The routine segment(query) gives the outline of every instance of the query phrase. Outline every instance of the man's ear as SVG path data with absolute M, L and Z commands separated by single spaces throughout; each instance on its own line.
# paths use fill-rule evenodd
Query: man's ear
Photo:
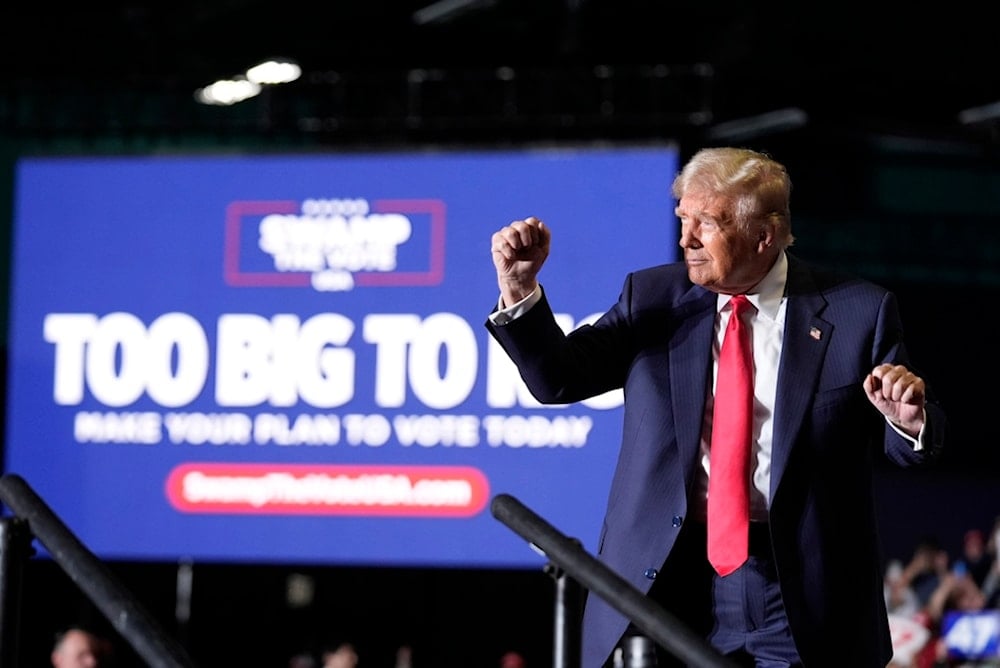
M 762 252 L 775 244 L 775 227 L 772 223 L 766 222 L 761 226 L 758 236 L 758 250 Z

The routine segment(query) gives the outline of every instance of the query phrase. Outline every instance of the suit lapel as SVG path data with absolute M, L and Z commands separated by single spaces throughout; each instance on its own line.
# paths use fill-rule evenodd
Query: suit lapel
M 777 382 L 772 449 L 770 493 L 773 499 L 788 462 L 791 451 L 815 391 L 823 361 L 833 330 L 833 325 L 819 316 L 827 303 L 819 292 L 810 273 L 799 263 L 789 256 L 789 268 L 786 286 L 787 301 L 782 351 Z
M 699 287 L 693 287 L 678 305 L 679 330 L 672 336 L 672 345 L 670 351 L 670 374 L 672 405 L 677 441 L 685 467 L 687 486 L 691 483 L 690 477 L 695 468 L 691 465 L 700 449 L 702 423 L 711 361 L 711 353 L 717 298 L 716 294 Z

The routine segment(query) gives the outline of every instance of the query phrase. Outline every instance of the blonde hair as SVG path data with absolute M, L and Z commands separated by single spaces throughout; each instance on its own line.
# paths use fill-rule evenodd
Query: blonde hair
M 767 220 L 775 226 L 775 242 L 783 249 L 793 244 L 794 238 L 791 232 L 790 199 L 792 185 L 788 172 L 784 166 L 766 154 L 748 149 L 728 147 L 702 148 L 687 162 L 672 184 L 672 193 L 678 201 L 691 188 L 705 189 L 731 199 L 733 206 L 734 221 L 743 231 L 750 233 L 752 223 L 757 220 Z

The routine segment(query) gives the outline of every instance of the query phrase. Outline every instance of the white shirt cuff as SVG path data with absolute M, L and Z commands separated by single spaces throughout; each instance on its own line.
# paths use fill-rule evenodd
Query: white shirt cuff
M 520 301 L 508 307 L 504 307 L 502 297 L 498 301 L 498 310 L 489 316 L 492 323 L 499 326 L 506 325 L 521 316 L 528 311 L 541 300 L 542 293 L 540 284 L 532 293 Z
M 924 413 L 924 420 L 916 439 L 903 431 L 890 420 L 886 420 L 890 427 L 901 436 L 911 442 L 915 453 L 924 450 L 924 437 L 927 423 L 926 410 Z

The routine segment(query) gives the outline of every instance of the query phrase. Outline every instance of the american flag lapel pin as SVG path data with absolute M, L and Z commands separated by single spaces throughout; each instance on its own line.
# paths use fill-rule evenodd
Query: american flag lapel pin
M 811 327 L 809 333 L 810 337 L 817 341 L 821 340 L 822 336 L 821 330 L 816 327 Z

